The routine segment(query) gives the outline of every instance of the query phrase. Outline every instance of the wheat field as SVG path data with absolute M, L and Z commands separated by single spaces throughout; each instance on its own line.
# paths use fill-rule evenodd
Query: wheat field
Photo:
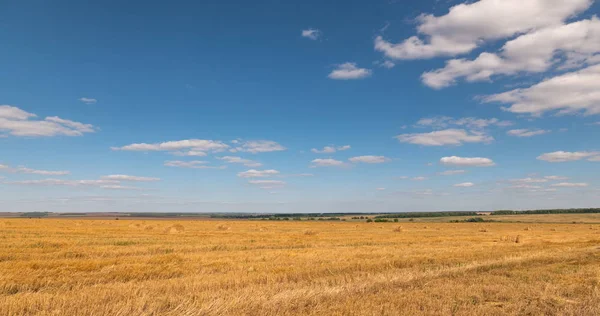
M 215 221 L 32 219 L 0 219 L 0 315 L 441 315 L 600 315 L 600 224 L 473 223 L 388 223 L 297 221 Z

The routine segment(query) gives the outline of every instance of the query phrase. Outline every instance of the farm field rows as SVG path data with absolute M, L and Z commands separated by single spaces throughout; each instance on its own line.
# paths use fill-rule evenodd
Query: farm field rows
M 574 215 L 563 215 L 563 223 L 544 224 L 528 223 L 482 223 L 412 222 L 390 223 L 297 221 L 238 221 L 27 219 L 0 219 L 0 315 L 335 315 L 506 315 L 600 315 L 600 224 L 571 224 Z

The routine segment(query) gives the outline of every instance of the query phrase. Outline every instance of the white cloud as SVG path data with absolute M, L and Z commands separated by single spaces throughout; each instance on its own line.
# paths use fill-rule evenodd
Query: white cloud
M 328 76 L 330 79 L 341 80 L 345 80 L 360 79 L 365 78 L 371 76 L 372 72 L 370 69 L 362 68 L 357 67 L 356 63 L 347 62 L 342 64 L 337 65 L 337 68 L 332 71 Z
M 348 160 L 353 163 L 359 163 L 376 164 L 383 163 L 391 161 L 392 160 L 384 156 L 383 156 L 364 155 L 366 156 L 360 156 L 349 158 Z
M 472 117 L 467 117 L 455 119 L 450 117 L 444 116 L 436 116 L 438 117 L 423 118 L 416 122 L 416 127 L 430 127 L 436 129 L 440 129 L 445 128 L 452 125 L 457 126 L 462 126 L 466 127 L 470 129 L 479 130 L 484 129 L 490 126 L 494 126 L 503 127 L 509 126 L 514 123 L 510 121 L 502 121 L 496 118 L 484 119 Z
M 225 156 L 223 157 L 218 157 L 217 159 L 225 161 L 226 163 L 237 164 L 243 164 L 244 166 L 251 167 L 259 167 L 263 164 L 252 160 L 234 156 Z
M 452 175 L 463 174 L 467 172 L 466 170 L 446 170 L 448 171 L 440 172 L 439 175 L 449 176 Z
M 28 180 L 20 181 L 4 182 L 9 184 L 28 185 L 53 186 L 75 186 L 73 187 L 82 186 L 99 186 L 108 185 L 119 184 L 119 181 L 109 180 L 72 180 L 50 179 L 42 179 L 40 180 Z
M 595 17 L 589 20 L 584 20 L 564 25 L 557 25 L 522 35 L 513 40 L 507 42 L 501 49 L 499 54 L 495 54 L 486 52 L 482 53 L 475 60 L 457 59 L 449 60 L 444 68 L 424 73 L 422 77 L 424 83 L 433 88 L 442 88 L 454 84 L 458 78 L 465 77 L 467 81 L 489 81 L 493 75 L 512 75 L 522 72 L 537 73 L 546 71 L 558 63 L 563 63 L 562 68 L 570 68 L 597 62 L 594 54 L 600 52 L 600 21 Z M 559 54 L 565 58 L 556 58 Z
M 417 181 L 424 181 L 428 179 L 427 177 L 419 176 L 417 177 L 410 178 L 412 179 L 410 180 Z
M 421 145 L 426 146 L 462 145 L 464 143 L 478 143 L 482 142 L 487 143 L 494 141 L 493 137 L 475 131 L 468 132 L 463 129 L 447 129 L 426 133 L 420 133 L 402 134 L 395 137 L 401 142 Z
M 455 166 L 476 167 L 486 167 L 493 166 L 496 164 L 492 160 L 488 158 L 475 157 L 469 158 L 471 157 L 463 157 L 452 156 L 448 157 L 444 157 L 440 159 L 440 162 L 445 165 Z
M 104 189 L 115 190 L 142 190 L 142 188 L 130 186 L 116 185 L 104 185 L 100 187 Z
M 460 183 L 452 185 L 455 187 L 470 187 L 474 186 L 474 184 L 470 182 L 463 182 L 465 183 Z
M 249 152 L 254 154 L 258 153 L 269 152 L 284 151 L 287 149 L 275 141 L 263 140 L 255 140 L 253 141 L 249 141 L 243 142 L 241 146 L 237 147 L 236 146 L 236 150 L 242 152 Z
M 56 176 L 68 175 L 71 173 L 68 171 L 58 171 L 38 170 L 29 168 L 22 166 L 20 166 L 16 168 L 12 168 L 7 165 L 0 165 L 0 171 L 4 170 L 5 171 L 14 173 L 33 174 L 39 175 Z
M 515 130 L 510 130 L 506 133 L 511 136 L 522 137 L 530 137 L 540 135 L 542 135 L 550 132 L 549 130 L 535 129 L 513 129 Z
M 569 177 L 559 176 L 546 176 L 543 178 L 550 180 L 567 180 L 568 178 Z
M 311 152 L 316 153 L 322 154 L 329 153 L 334 153 L 338 151 L 344 151 L 349 149 L 352 147 L 349 145 L 339 146 L 329 145 L 331 146 L 326 146 L 322 149 L 321 150 L 314 148 L 311 149 Z
M 588 161 L 593 162 L 599 162 L 600 160 L 600 155 L 598 156 L 594 156 L 588 159 Z
M 302 30 L 301 34 L 303 38 L 304 37 L 312 40 L 316 40 L 318 39 L 322 36 L 322 32 L 321 31 L 317 29 L 310 28 L 308 29 Z
M 93 125 L 81 123 L 56 117 L 47 117 L 43 120 L 36 120 L 37 115 L 30 113 L 9 105 L 0 105 L 0 131 L 7 131 L 14 136 L 20 136 L 43 137 L 64 135 L 65 136 L 81 136 L 85 133 L 93 133 L 95 130 Z
M 150 177 L 145 177 L 126 175 L 116 174 L 118 175 L 112 175 L 102 176 L 101 179 L 110 180 L 124 181 L 141 182 L 147 182 L 160 181 L 160 178 Z
M 97 103 L 97 100 L 93 98 L 89 98 L 83 97 L 77 100 L 79 100 L 80 101 L 87 104 L 93 104 Z
M 199 157 L 203 157 L 208 155 L 205 152 L 193 150 L 188 150 L 190 151 L 180 151 L 172 152 L 173 155 L 178 156 Z
M 315 174 L 307 173 L 301 173 L 297 174 L 290 174 L 282 175 L 285 177 L 313 177 L 314 175 Z
M 389 60 L 386 60 L 382 61 L 378 61 L 374 63 L 376 65 L 380 67 L 387 68 L 387 69 L 391 69 L 395 67 L 396 65 L 395 63 Z
M 266 186 L 265 188 L 271 188 L 279 186 L 283 186 L 287 183 L 286 182 L 278 180 L 249 180 L 248 183 L 257 185 Z
M 186 149 L 191 149 L 196 152 L 221 152 L 229 148 L 230 146 L 220 141 L 196 139 L 189 139 L 187 140 L 171 141 L 160 143 L 154 143 L 150 144 L 146 143 L 137 143 L 128 145 L 121 147 L 112 147 L 113 150 L 132 151 L 170 151 L 174 152 Z
M 535 190 L 543 188 L 541 186 L 528 184 L 524 183 L 521 183 L 513 185 L 507 188 L 512 189 L 529 189 L 527 190 L 535 189 Z
M 59 176 L 64 175 L 68 175 L 71 173 L 68 171 L 57 171 L 37 170 L 24 167 L 18 167 L 15 171 L 19 173 L 32 174 L 40 175 Z
M 586 187 L 589 185 L 586 183 L 575 183 L 561 182 L 563 183 L 558 183 L 550 185 L 553 187 Z
M 594 65 L 581 70 L 560 75 L 550 78 L 527 88 L 517 89 L 498 94 L 487 96 L 482 99 L 485 102 L 498 102 L 511 105 L 503 109 L 509 112 L 527 114 L 538 116 L 550 111 L 558 111 L 558 114 L 574 114 L 582 112 L 587 115 L 600 114 L 600 74 L 600 65 Z
M 184 168 L 199 169 L 224 169 L 227 167 L 225 166 L 205 166 L 209 162 L 203 161 L 166 161 L 163 166 L 174 167 Z
M 0 118 L 10 119 L 15 120 L 27 120 L 30 118 L 37 117 L 37 115 L 30 113 L 27 112 L 16 107 L 15 107 L 8 105 L 0 105 Z
M 511 182 L 524 183 L 544 183 L 548 181 L 550 179 L 544 178 L 523 178 L 521 179 L 514 179 L 510 180 Z
M 382 191 L 386 190 L 386 188 L 380 187 L 381 188 L 376 188 L 377 191 Z
M 342 167 L 347 165 L 342 161 L 337 160 L 328 158 L 329 159 L 315 159 L 311 161 L 311 167 Z
M 263 170 L 261 171 L 253 169 L 251 169 L 244 172 L 240 172 L 236 175 L 239 177 L 245 178 L 262 177 L 271 177 L 279 174 L 280 172 L 276 170 L 271 169 L 269 170 Z
M 562 162 L 575 161 L 595 156 L 600 155 L 600 152 L 575 152 L 555 151 L 557 152 L 545 153 L 537 157 L 538 160 L 541 160 L 554 163 L 558 162 Z
M 587 9 L 591 5 L 592 0 L 483 0 L 472 3 L 463 3 L 452 7 L 446 15 L 437 17 L 430 14 L 423 14 L 417 18 L 417 31 L 425 40 L 417 36 L 413 36 L 400 43 L 396 44 L 386 41 L 379 35 L 375 40 L 375 50 L 383 52 L 388 58 L 403 59 L 419 59 L 432 58 L 438 56 L 452 56 L 467 53 L 481 45 L 486 41 L 502 39 L 518 34 L 550 26 L 562 24 L 565 20 Z

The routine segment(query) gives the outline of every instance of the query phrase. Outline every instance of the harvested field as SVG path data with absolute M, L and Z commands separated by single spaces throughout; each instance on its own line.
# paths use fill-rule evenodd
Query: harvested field
M 0 315 L 300 315 L 432 315 L 600 315 L 600 224 L 466 223 L 392 223 L 280 221 L 178 221 L 43 219 L 0 219 Z

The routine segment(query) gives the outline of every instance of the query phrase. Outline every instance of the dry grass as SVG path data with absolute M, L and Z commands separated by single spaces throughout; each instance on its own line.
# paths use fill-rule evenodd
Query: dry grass
M 226 221 L 158 221 L 100 220 L 8 219 L 0 221 L 0 315 L 415 315 L 600 315 L 600 225 L 486 223 L 486 233 L 480 233 L 481 225 L 470 223 L 427 223 L 404 223 L 399 234 L 392 223 L 379 226 L 362 223 Z

